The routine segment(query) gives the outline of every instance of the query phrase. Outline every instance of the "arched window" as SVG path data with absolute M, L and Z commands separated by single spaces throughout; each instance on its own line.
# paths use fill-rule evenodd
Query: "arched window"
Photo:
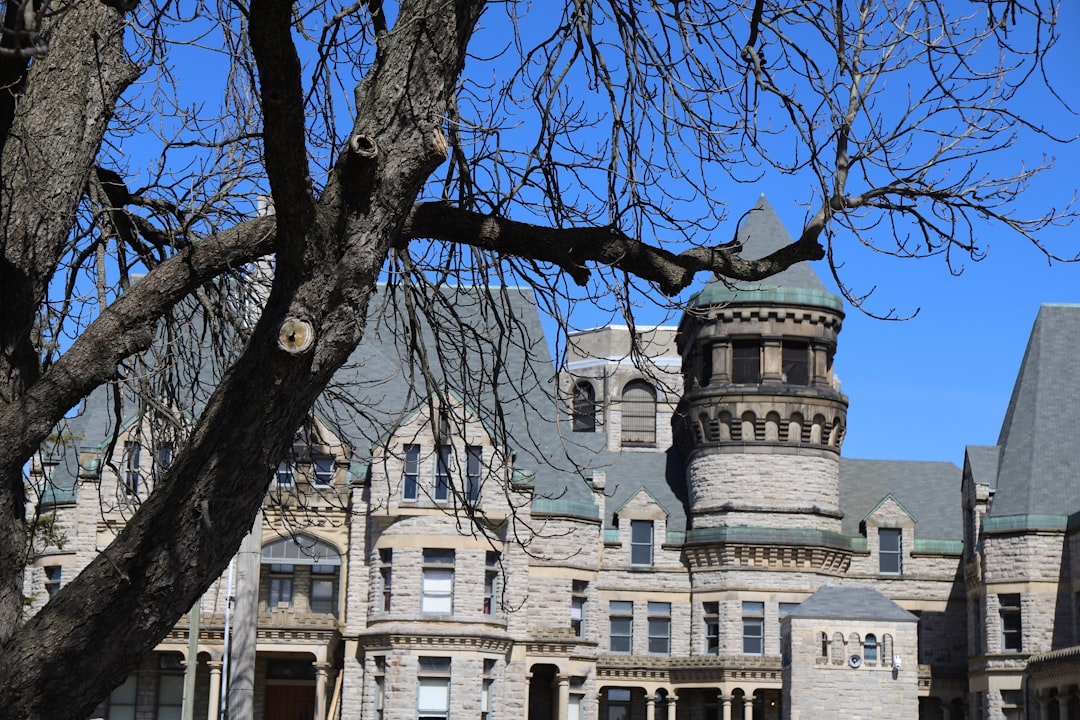
M 307 583 L 298 583 L 299 587 L 307 586 L 307 609 L 314 613 L 337 614 L 338 588 L 341 560 L 337 551 L 327 543 L 304 535 L 298 535 L 265 545 L 261 553 L 261 563 L 269 566 L 269 579 L 267 605 L 270 610 L 279 607 L 295 607 L 294 582 L 298 573 L 302 579 L 306 575 Z
M 572 404 L 573 432 L 595 432 L 596 426 L 596 409 L 595 392 L 591 383 L 583 381 L 576 384 L 573 391 Z
M 656 392 L 653 386 L 644 380 L 633 380 L 625 386 L 622 394 L 621 415 L 622 427 L 621 436 L 623 445 L 638 446 L 654 446 L 656 441 Z
M 878 660 L 878 645 L 876 637 L 874 634 L 866 634 L 863 644 L 864 650 L 864 661 L 867 665 L 872 664 L 876 664 Z

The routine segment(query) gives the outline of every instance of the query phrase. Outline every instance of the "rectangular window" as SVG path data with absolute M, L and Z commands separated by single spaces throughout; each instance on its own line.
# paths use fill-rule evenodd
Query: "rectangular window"
M 430 613 L 450 614 L 453 610 L 453 595 L 455 550 L 437 549 L 423 549 L 423 555 L 421 612 Z
M 483 673 L 481 689 L 481 720 L 489 720 L 491 716 L 493 704 L 493 695 L 495 660 L 489 659 L 485 659 L 483 665 Z
M 450 675 L 451 661 L 450 657 L 420 657 L 418 673 L 417 710 L 418 720 L 444 720 L 449 718 Z
M 743 654 L 754 655 L 764 655 L 764 602 L 742 602 Z
M 181 720 L 183 699 L 183 675 L 175 672 L 161 673 L 158 678 L 157 709 L 156 720 Z M 161 657 L 161 664 L 163 668 L 167 666 L 171 669 L 183 666 L 178 663 L 178 658 L 172 657 Z
M 705 654 L 710 655 L 719 655 L 720 644 L 719 623 L 719 602 L 706 602 L 703 604 L 704 614 L 705 636 Z
M 392 549 L 379 549 L 380 567 L 380 575 L 382 590 L 382 611 L 387 612 L 391 611 L 392 588 Z
M 902 570 L 901 557 L 901 529 L 881 528 L 878 530 L 879 542 L 879 571 L 881 574 L 900 575 Z
M 291 487 L 294 483 L 294 474 L 292 462 L 286 459 L 280 462 L 276 474 L 276 482 L 279 487 Z
M 124 475 L 123 479 L 125 490 L 128 495 L 137 495 L 140 488 L 140 467 L 141 445 L 137 442 L 127 441 L 124 446 Z
M 653 522 L 644 520 L 631 520 L 631 565 L 651 566 L 653 562 Z
M 485 586 L 484 590 L 483 613 L 489 616 L 494 615 L 498 606 L 499 553 L 489 550 L 486 554 Z
M 44 568 L 45 578 L 45 589 L 48 599 L 54 597 L 58 592 L 61 586 L 62 566 L 47 566 Z
M 381 674 L 375 677 L 375 693 L 374 702 L 375 716 L 376 720 L 383 720 L 384 715 L 385 695 L 385 676 Z
M 631 690 L 627 688 L 609 688 L 606 693 L 607 705 L 607 716 L 606 720 L 630 720 L 631 716 Z
M 806 341 L 785 340 L 782 344 L 782 370 L 785 383 L 792 385 L 800 385 L 805 386 L 810 384 L 809 369 L 809 347 Z
M 174 455 L 174 445 L 172 442 L 164 441 L 158 443 L 156 448 L 155 465 L 155 475 L 160 475 L 165 473 L 171 466 Z
M 337 608 L 337 583 L 338 566 L 332 565 L 315 564 L 311 566 L 311 578 L 310 601 L 311 611 L 315 613 L 323 613 L 336 614 Z
M 761 382 L 761 367 L 760 346 L 758 342 L 751 340 L 734 340 L 731 345 L 732 351 L 732 383 L 756 384 Z
M 649 601 L 647 606 L 648 614 L 648 653 L 653 654 L 670 654 L 671 624 L 671 604 L 666 602 L 653 602 Z
M 279 606 L 288 608 L 291 604 L 294 566 L 283 564 L 270 564 L 270 570 L 268 604 L 269 610 Z
M 571 613 L 570 619 L 571 628 L 575 636 L 579 638 L 584 637 L 585 629 L 585 619 L 586 615 L 585 610 L 587 596 L 588 582 L 580 580 L 572 580 Z
M 420 458 L 420 449 L 419 445 L 413 444 L 404 445 L 403 484 L 403 499 L 408 500 L 416 500 L 418 496 L 419 470 Z
M 436 459 L 435 490 L 434 497 L 436 501 L 443 501 L 449 499 L 450 481 L 450 475 L 452 446 L 446 445 L 439 445 L 436 449 Z
M 1004 720 L 1021 720 L 1024 716 L 1024 694 L 1022 690 L 1001 690 L 1002 712 Z
M 123 684 L 113 690 L 109 697 L 107 719 L 112 720 L 135 720 L 135 714 L 137 702 L 137 675 L 133 674 L 127 677 Z
M 633 601 L 611 601 L 609 607 L 610 630 L 609 634 L 610 638 L 609 647 L 611 653 L 628 654 L 632 652 Z
M 317 457 L 312 459 L 313 465 L 313 484 L 317 486 L 327 486 L 331 485 L 334 473 L 334 459 L 330 457 Z
M 475 504 L 480 498 L 482 475 L 482 448 L 478 446 L 467 446 L 467 453 L 466 484 L 466 497 L 469 503 Z
M 1021 599 L 1020 594 L 1002 594 L 998 595 L 1001 624 L 1001 643 L 1003 651 L 1022 651 L 1022 622 Z

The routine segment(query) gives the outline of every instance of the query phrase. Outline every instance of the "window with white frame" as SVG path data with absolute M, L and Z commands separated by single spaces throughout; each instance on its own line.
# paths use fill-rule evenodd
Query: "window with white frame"
M 332 484 L 335 467 L 335 463 L 332 457 L 321 456 L 312 458 L 313 470 L 313 484 L 317 486 L 328 486 Z
M 270 564 L 270 571 L 267 607 L 272 610 L 277 607 L 289 607 L 292 602 L 294 575 L 294 566 L 290 564 Z
M 653 654 L 670 654 L 671 644 L 671 602 L 657 602 L 649 601 L 647 605 L 648 617 L 648 653 Z
M 452 446 L 448 445 L 438 445 L 436 448 L 436 462 L 434 496 L 435 501 L 444 501 L 449 498 L 450 488 L 450 472 L 452 460 Z
M 1020 594 L 998 594 L 1001 628 L 1001 646 L 1003 651 L 1022 651 L 1022 619 L 1021 598 Z
M 498 606 L 498 594 L 499 566 L 500 560 L 499 553 L 492 551 L 487 551 L 485 559 L 485 581 L 483 605 L 483 615 L 491 616 L 495 614 Z
M 881 574 L 898 575 L 902 573 L 902 563 L 901 530 L 892 528 L 879 528 L 878 532 L 879 544 L 879 571 Z
M 581 580 L 572 580 L 571 609 L 570 624 L 575 637 L 584 637 L 585 633 L 586 605 L 588 585 L 587 581 Z
M 183 664 L 181 656 L 172 654 L 161 656 L 159 661 L 160 673 L 158 677 L 156 720 L 181 720 L 183 699 Z
M 451 657 L 420 657 L 418 671 L 417 712 L 418 720 L 445 720 L 449 718 L 451 673 Z
M 135 720 L 136 716 L 138 680 L 138 674 L 132 674 L 125 679 L 124 683 L 113 690 L 109 696 L 108 703 L 107 720 Z
M 710 655 L 718 655 L 720 647 L 719 618 L 719 602 L 705 602 L 703 605 L 703 615 L 705 630 L 705 654 Z
M 406 444 L 404 447 L 404 454 L 402 484 L 402 496 L 404 500 L 418 500 L 420 455 L 420 446 L 416 444 Z
M 628 654 L 632 653 L 633 625 L 633 601 L 610 601 L 609 610 L 609 649 L 611 653 Z
M 481 687 L 481 720 L 488 720 L 492 717 L 494 678 L 494 673 L 496 662 L 494 659 L 484 659 L 483 664 L 483 673 Z
M 651 566 L 653 562 L 654 526 L 652 520 L 631 520 L 631 564 L 641 566 Z
M 277 470 L 275 479 L 276 483 L 279 487 L 292 487 L 294 484 L 294 467 L 292 461 L 288 459 L 284 459 L 279 464 Z
M 61 586 L 62 566 L 47 566 L 44 568 L 45 578 L 44 586 L 48 599 L 54 597 L 58 592 Z
M 453 595 L 455 551 L 451 549 L 436 549 L 428 548 L 423 550 L 422 587 L 421 612 L 428 613 L 450 614 L 453 610 Z
M 375 665 L 375 672 L 374 677 L 375 689 L 373 701 L 375 714 L 375 720 L 383 720 L 384 715 L 385 697 L 385 657 L 381 656 L 377 656 L 374 661 Z
M 483 451 L 481 447 L 477 446 L 467 446 L 466 451 L 466 485 L 465 490 L 467 502 L 474 504 L 479 501 L 480 497 L 482 481 L 482 461 Z
M 743 601 L 742 606 L 743 648 L 743 654 L 752 655 L 762 655 L 764 651 L 764 602 L 749 602 Z
M 310 608 L 312 612 L 336 614 L 337 608 L 338 566 L 327 564 L 315 564 L 310 566 L 311 577 L 310 582 Z

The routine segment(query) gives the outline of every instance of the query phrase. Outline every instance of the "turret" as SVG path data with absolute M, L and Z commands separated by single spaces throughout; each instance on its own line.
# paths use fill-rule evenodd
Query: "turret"
M 811 268 L 803 263 L 764 281 L 731 285 L 715 278 L 691 299 L 680 325 L 678 347 L 683 363 L 684 393 L 673 423 L 676 440 L 685 460 L 693 527 L 740 526 L 799 528 L 840 531 L 838 458 L 845 429 L 847 402 L 833 373 L 833 359 L 844 314 L 840 298 L 828 291 Z M 763 196 L 742 221 L 738 236 L 747 258 L 761 258 L 793 241 Z

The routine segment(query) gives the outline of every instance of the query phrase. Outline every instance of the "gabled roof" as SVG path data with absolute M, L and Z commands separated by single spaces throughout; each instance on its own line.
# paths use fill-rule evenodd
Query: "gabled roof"
M 1069 515 L 1080 508 L 1080 445 L 1076 431 L 1080 424 L 1080 406 L 1076 394 L 1080 384 L 1080 305 L 1042 305 L 1036 318 L 1003 423 L 998 442 L 1000 450 L 995 496 L 989 515 L 993 517 L 1055 515 Z
M 968 445 L 965 449 L 966 461 L 971 471 L 972 480 L 977 484 L 987 485 L 991 488 L 996 487 L 1000 450 L 999 446 L 986 446 Z
M 710 280 L 703 289 L 691 297 L 689 305 L 699 307 L 731 302 L 778 303 L 827 307 L 836 311 L 842 311 L 842 300 L 828 291 L 809 263 L 801 262 L 761 281 L 736 283 L 732 286 L 717 278 Z M 741 218 L 736 237 L 743 246 L 742 257 L 753 260 L 759 259 L 795 242 L 763 194 L 754 207 Z
M 818 590 L 789 613 L 788 617 L 793 618 L 881 621 L 892 622 L 918 622 L 916 617 L 875 589 L 866 587 L 847 587 L 825 586 Z
M 842 457 L 840 461 L 840 506 L 843 513 L 842 532 L 849 536 L 859 535 L 859 522 L 866 517 L 890 495 L 916 520 L 916 537 L 920 539 L 949 540 L 962 540 L 961 471 L 955 464 L 946 462 L 901 461 L 852 459 Z

